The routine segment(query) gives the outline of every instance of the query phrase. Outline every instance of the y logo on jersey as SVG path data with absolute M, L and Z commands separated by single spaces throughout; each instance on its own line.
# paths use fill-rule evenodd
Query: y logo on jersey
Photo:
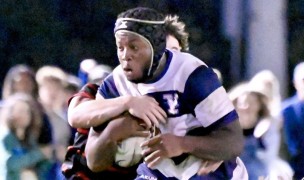
M 179 112 L 178 106 L 179 108 L 178 97 L 179 97 L 177 93 L 172 93 L 174 94 L 163 94 L 163 99 L 167 102 L 168 108 L 168 113 L 171 115 L 177 115 Z

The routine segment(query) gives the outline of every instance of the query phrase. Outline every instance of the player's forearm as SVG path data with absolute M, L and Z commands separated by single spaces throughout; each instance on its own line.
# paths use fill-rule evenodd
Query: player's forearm
M 120 98 L 106 99 L 99 99 L 86 101 L 81 103 L 76 106 L 72 107 L 69 107 L 68 114 L 68 116 L 69 122 L 72 127 L 79 128 L 84 128 L 95 127 L 100 125 L 121 114 L 127 110 L 126 105 L 127 100 L 128 102 L 128 97 L 118 97 Z
M 114 161 L 115 155 L 116 150 L 117 152 L 117 147 L 116 142 L 109 138 L 108 137 L 106 133 L 97 133 L 92 129 L 91 128 L 89 137 L 87 142 L 85 151 L 87 160 L 87 164 L 90 169 L 94 172 L 99 172 L 105 170 L 111 166 L 112 166 Z
M 237 121 L 231 123 L 226 127 L 221 128 L 205 136 L 188 136 L 182 137 L 182 143 L 183 152 L 192 154 L 197 157 L 202 159 L 219 161 L 217 160 L 228 160 L 236 157 L 242 152 L 243 148 L 243 138 L 241 130 Z
M 81 104 L 82 103 L 86 103 L 84 102 L 95 100 L 93 99 L 87 98 L 79 96 L 74 96 L 70 101 L 68 108 L 68 121 L 71 126 L 75 128 L 87 128 L 91 127 L 87 125 L 86 113 L 84 113 L 82 112 L 86 109 L 84 108 L 77 108 L 77 109 L 75 108 Z

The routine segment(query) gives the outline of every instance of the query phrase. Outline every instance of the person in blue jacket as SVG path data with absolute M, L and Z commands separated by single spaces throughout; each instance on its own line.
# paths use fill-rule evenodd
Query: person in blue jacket
M 284 120 L 283 129 L 283 133 L 287 147 L 288 152 L 290 157 L 288 160 L 295 173 L 294 176 L 295 179 L 300 179 L 304 177 L 304 119 L 304 62 L 301 62 L 295 67 L 293 76 L 293 80 L 294 86 L 296 90 L 296 95 L 292 99 L 294 100 L 284 107 L 282 111 L 282 115 Z

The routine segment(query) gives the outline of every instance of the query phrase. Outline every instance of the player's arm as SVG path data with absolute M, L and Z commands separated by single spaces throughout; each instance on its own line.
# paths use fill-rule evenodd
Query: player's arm
M 243 149 L 243 138 L 241 129 L 238 120 L 235 120 L 223 127 L 220 127 L 209 134 L 205 136 L 187 136 L 180 138 L 179 142 L 181 143 L 180 147 L 182 152 L 192 154 L 202 159 L 213 160 L 229 160 L 238 156 L 239 156 Z
M 86 101 L 79 104 L 80 99 L 73 99 L 70 106 L 68 110 L 68 114 L 69 122 L 73 127 L 83 127 L 81 128 L 95 127 L 108 121 L 115 117 L 116 117 L 125 112 L 128 112 L 134 116 L 139 118 L 143 120 L 147 124 L 148 128 L 151 127 L 152 123 L 157 125 L 160 123 L 164 123 L 167 117 L 165 112 L 161 108 L 158 103 L 154 98 L 147 96 L 121 96 L 117 95 L 114 97 L 112 96 L 108 97 L 111 92 L 102 92 L 104 86 L 102 85 L 100 92 L 104 93 L 97 92 L 95 100 L 90 101 Z M 104 96 L 107 97 L 105 100 Z
M 91 99 L 80 97 L 74 97 L 71 101 L 68 110 L 68 117 L 70 125 L 73 127 L 80 128 L 78 127 L 85 128 L 96 127 L 108 121 L 112 118 L 122 113 L 127 110 L 126 105 L 127 97 L 122 98 L 118 98 L 107 100 L 103 99 L 99 94 L 95 99 Z M 117 105 L 116 107 L 114 106 Z
M 82 116 L 77 118 L 75 118 L 79 112 L 77 111 L 83 111 L 86 109 L 78 108 L 76 109 L 77 106 L 88 101 L 94 100 L 98 89 L 98 85 L 89 83 L 85 85 L 84 85 L 79 92 L 75 94 L 69 99 L 68 106 L 68 121 L 71 126 L 75 128 L 88 128 L 92 126 L 89 123 L 88 125 L 87 119 L 85 115 L 86 113 Z
M 144 149 L 143 153 L 146 157 L 145 156 L 145 161 L 149 167 L 152 167 L 158 163 L 161 159 L 165 158 L 169 158 L 173 157 L 178 156 L 184 153 L 188 153 L 193 155 L 201 159 L 206 160 L 216 161 L 229 160 L 236 157 L 242 152 L 243 148 L 243 138 L 240 126 L 238 120 L 235 120 L 223 127 L 221 127 L 204 136 L 178 136 L 171 134 L 161 134 L 142 144 L 142 146 Z
M 109 167 L 113 165 L 115 154 L 117 150 L 117 142 L 111 138 L 110 138 L 108 133 L 104 133 L 96 131 L 92 129 L 90 130 L 85 150 L 87 162 L 88 167 L 94 172 L 99 172 L 105 170 Z
M 90 131 L 85 151 L 86 153 L 88 167 L 94 172 L 98 172 L 102 171 L 106 169 L 114 164 L 115 156 L 117 149 L 117 143 L 129 137 L 136 136 L 146 137 L 149 136 L 149 133 L 143 125 L 144 123 L 138 119 L 128 114 L 125 114 L 112 120 L 106 127 L 103 131 L 99 131 L 93 128 L 90 129 Z
M 105 99 L 101 97 L 98 93 L 98 86 L 94 86 L 93 84 L 87 84 L 76 94 L 69 100 L 68 113 L 68 120 L 70 125 L 75 128 L 86 128 L 95 127 L 100 125 L 106 122 L 111 118 L 117 116 L 123 112 L 125 108 L 126 100 L 122 100 L 128 98 L 117 98 L 106 102 L 110 108 L 112 103 L 114 107 L 116 102 L 121 101 L 121 106 L 116 107 L 115 112 L 108 109 L 106 110 L 104 105 Z M 105 116 L 105 112 L 112 114 L 109 116 Z

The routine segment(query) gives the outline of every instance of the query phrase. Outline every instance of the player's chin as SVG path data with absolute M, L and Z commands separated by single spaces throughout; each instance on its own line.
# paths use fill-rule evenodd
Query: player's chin
M 128 76 L 126 73 L 126 76 L 127 80 L 134 83 L 138 83 L 142 82 L 142 78 L 140 77 L 136 77 L 138 76 L 128 74 Z

